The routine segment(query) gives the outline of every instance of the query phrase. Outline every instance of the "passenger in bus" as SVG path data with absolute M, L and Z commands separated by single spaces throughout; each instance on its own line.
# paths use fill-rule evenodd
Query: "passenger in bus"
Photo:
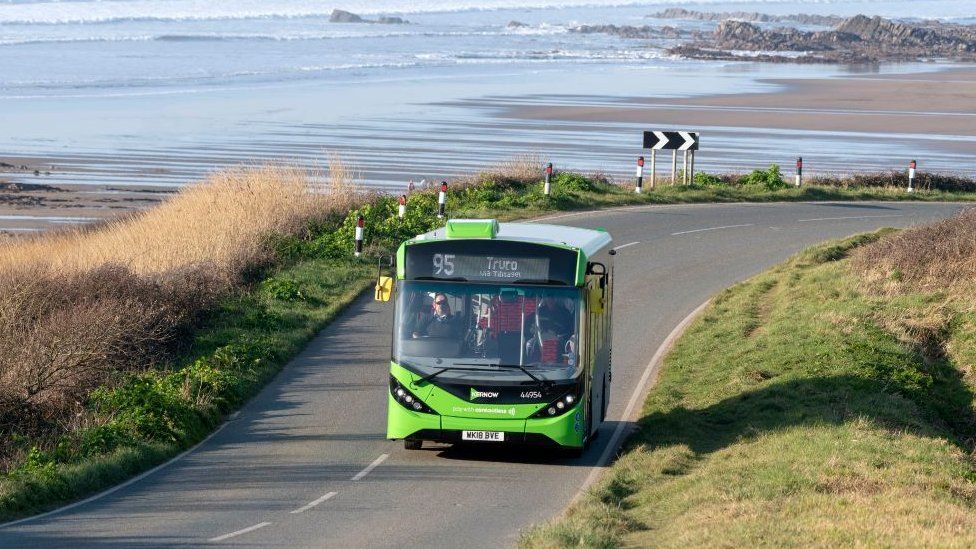
M 412 333 L 412 338 L 427 337 L 450 338 L 457 337 L 458 333 L 457 318 L 453 315 L 445 294 L 441 293 L 437 293 L 434 297 L 431 312 L 421 315 Z

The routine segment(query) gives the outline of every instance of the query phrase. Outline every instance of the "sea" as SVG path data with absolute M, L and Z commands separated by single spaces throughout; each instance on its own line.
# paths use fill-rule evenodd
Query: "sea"
M 850 75 L 942 70 L 953 65 L 941 63 L 885 64 L 878 66 L 820 66 L 684 60 L 667 54 L 675 39 L 628 39 L 610 35 L 571 32 L 577 25 L 666 25 L 709 32 L 715 23 L 657 19 L 652 14 L 672 6 L 705 11 L 755 11 L 773 14 L 807 13 L 936 19 L 965 23 L 976 22 L 976 6 L 969 0 L 865 0 L 734 2 L 626 2 L 607 0 L 0 0 L 0 161 L 42 167 L 39 174 L 15 168 L 0 172 L 0 181 L 100 187 L 182 187 L 226 166 L 280 162 L 321 167 L 337 154 L 365 186 L 395 193 L 410 181 L 433 181 L 469 173 L 525 153 L 555 163 L 558 167 L 630 177 L 644 129 L 682 129 L 703 134 L 695 167 L 710 171 L 742 171 L 774 163 L 789 164 L 802 151 L 817 158 L 817 169 L 830 173 L 900 167 L 909 156 L 923 156 L 926 168 L 947 171 L 974 171 L 973 157 L 958 147 L 944 147 L 938 137 L 901 134 L 836 133 L 720 127 L 651 128 L 638 123 L 601 123 L 526 119 L 510 116 L 507 106 L 599 105 L 646 97 L 673 97 L 775 91 L 768 79 L 841 77 Z M 335 8 L 369 19 L 400 17 L 405 24 L 329 22 Z

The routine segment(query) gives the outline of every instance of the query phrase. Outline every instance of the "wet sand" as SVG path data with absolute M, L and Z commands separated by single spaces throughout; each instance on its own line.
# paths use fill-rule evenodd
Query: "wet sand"
M 612 101 L 603 106 L 519 106 L 506 109 L 505 116 L 522 119 L 591 122 L 625 122 L 692 127 L 697 126 L 790 129 L 833 132 L 857 132 L 976 136 L 976 69 L 968 68 L 921 74 L 867 76 L 812 79 L 777 79 L 760 81 L 781 87 L 777 92 L 702 96 L 690 98 L 633 98 L 623 102 Z M 976 154 L 976 144 L 968 143 L 966 149 Z
M 145 186 L 82 185 L 50 183 L 52 179 L 56 180 L 67 170 L 60 167 L 57 159 L 46 158 L 0 157 L 0 235 L 10 236 L 31 234 L 57 228 L 65 228 L 112 218 L 127 213 L 156 205 L 173 193 L 176 189 Z M 98 166 L 71 166 L 71 173 L 97 172 Z
M 379 133 L 374 123 L 323 125 L 277 122 L 273 138 L 244 138 L 186 148 L 176 146 L 118 154 L 90 153 L 40 157 L 2 157 L 0 168 L 0 233 L 22 234 L 109 218 L 157 204 L 182 185 L 201 180 L 210 172 L 225 166 L 303 159 L 300 163 L 325 164 L 324 150 L 335 151 L 376 189 L 399 189 L 409 179 L 435 180 L 478 171 L 528 150 L 569 169 L 607 173 L 628 181 L 634 156 L 640 153 L 640 131 L 654 129 L 683 129 L 702 132 L 702 149 L 695 165 L 709 172 L 747 171 L 771 163 L 790 164 L 795 156 L 804 156 L 810 174 L 836 174 L 904 168 L 909 158 L 918 158 L 921 169 L 976 176 L 976 68 L 959 68 L 937 72 L 761 80 L 772 92 L 701 95 L 681 98 L 549 94 L 496 96 L 428 106 L 439 116 L 424 127 L 413 120 L 392 121 Z

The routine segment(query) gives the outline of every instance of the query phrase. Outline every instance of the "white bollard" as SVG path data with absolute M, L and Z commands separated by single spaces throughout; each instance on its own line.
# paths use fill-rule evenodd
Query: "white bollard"
M 355 256 L 360 257 L 362 253 L 363 246 L 364 226 L 364 217 L 360 215 L 357 220 L 357 224 L 355 230 Z
M 402 195 L 399 197 L 398 216 L 400 219 L 404 218 L 406 213 L 406 195 Z
M 642 193 L 643 174 L 644 164 L 644 157 L 639 155 L 637 162 L 636 180 L 635 193 Z
M 553 167 L 552 163 L 548 163 L 545 169 L 544 193 L 546 196 L 550 196 L 551 188 L 551 178 L 553 171 Z
M 796 163 L 795 187 L 800 187 L 802 184 L 802 157 L 798 157 Z
M 913 193 L 915 189 L 914 190 L 914 186 L 915 174 L 917 165 L 916 160 L 910 160 L 909 169 L 909 181 L 907 191 L 909 193 Z
M 437 217 L 441 219 L 445 217 L 446 198 L 447 188 L 447 181 L 442 181 L 438 199 L 438 213 Z

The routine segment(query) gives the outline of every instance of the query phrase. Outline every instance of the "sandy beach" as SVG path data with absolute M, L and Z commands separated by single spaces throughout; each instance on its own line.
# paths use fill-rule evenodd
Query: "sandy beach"
M 940 72 L 811 79 L 765 79 L 760 81 L 782 87 L 778 92 L 713 95 L 689 98 L 634 98 L 622 103 L 612 101 L 603 106 L 544 106 L 512 107 L 504 113 L 509 117 L 538 120 L 568 120 L 586 122 L 627 122 L 687 127 L 702 126 L 790 129 L 811 131 L 928 134 L 939 136 L 976 136 L 976 69 L 968 68 Z M 960 144 L 961 149 L 976 153 L 976 141 Z
M 638 155 L 641 129 L 684 129 L 703 132 L 699 168 L 712 172 L 745 171 L 775 162 L 788 166 L 795 155 L 805 157 L 811 174 L 901 169 L 910 158 L 918 158 L 922 169 L 972 175 L 976 170 L 976 68 L 956 68 L 938 71 L 795 78 L 758 78 L 757 85 L 770 91 L 674 97 L 520 95 L 479 98 L 423 108 L 460 113 L 456 118 L 432 119 L 421 125 L 409 119 L 384 124 L 397 133 L 395 141 L 385 140 L 376 126 L 280 125 L 274 140 L 206 145 L 191 150 L 172 148 L 121 155 L 99 154 L 40 157 L 0 157 L 0 233 L 22 234 L 102 220 L 157 204 L 181 185 L 202 179 L 207 172 L 229 165 L 280 161 L 334 149 L 364 177 L 398 185 L 410 179 L 445 178 L 482 169 L 527 150 L 572 169 L 598 170 L 627 180 L 634 153 Z

